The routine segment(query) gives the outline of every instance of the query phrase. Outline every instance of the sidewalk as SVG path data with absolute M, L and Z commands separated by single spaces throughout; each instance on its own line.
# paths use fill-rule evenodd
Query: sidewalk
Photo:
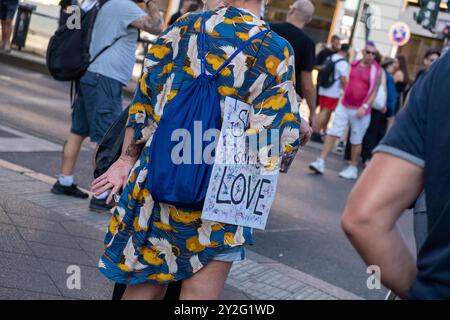
M 89 211 L 87 201 L 54 195 L 49 192 L 54 179 L 0 159 L 0 267 L 2 271 L 0 275 L 0 300 L 5 299 L 110 299 L 112 291 L 113 284 L 104 278 L 97 269 L 97 263 L 102 251 L 104 232 L 110 216 Z M 221 299 L 227 300 L 272 299 L 362 299 L 358 296 L 268 258 L 247 250 L 247 260 L 234 264 Z M 69 276 L 66 269 L 72 265 L 80 266 L 81 272 L 81 289 L 68 289 L 66 283 Z
M 16 66 L 22 68 L 35 71 L 44 74 L 49 75 L 47 67 L 45 58 L 35 54 L 23 51 L 12 50 L 10 53 L 7 53 L 0 51 L 0 62 Z M 123 90 L 124 95 L 129 98 L 133 98 L 138 81 L 138 79 L 135 75 L 128 84 Z M 140 65 L 136 64 L 135 69 L 140 69 Z

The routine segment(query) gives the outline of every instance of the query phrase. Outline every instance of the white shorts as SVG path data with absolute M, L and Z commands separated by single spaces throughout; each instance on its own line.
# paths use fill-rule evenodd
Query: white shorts
M 358 118 L 356 114 L 358 109 L 350 109 L 343 106 L 341 101 L 336 109 L 334 119 L 331 128 L 328 133 L 329 135 L 338 137 L 342 137 L 347 127 L 349 126 L 351 127 L 350 140 L 351 145 L 357 145 L 362 144 L 363 139 L 368 128 L 370 124 L 370 120 L 371 118 L 370 114 L 366 115 L 362 118 Z

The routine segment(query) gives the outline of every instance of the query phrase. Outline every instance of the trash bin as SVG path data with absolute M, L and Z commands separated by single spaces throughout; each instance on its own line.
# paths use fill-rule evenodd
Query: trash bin
M 25 3 L 20 3 L 18 7 L 17 15 L 14 28 L 13 37 L 11 44 L 15 45 L 20 51 L 25 45 L 26 39 L 29 28 L 30 21 L 32 12 L 36 10 L 36 5 L 29 4 Z

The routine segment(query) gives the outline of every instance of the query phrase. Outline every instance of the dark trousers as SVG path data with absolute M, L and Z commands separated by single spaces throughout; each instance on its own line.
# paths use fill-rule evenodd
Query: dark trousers
M 173 282 L 168 285 L 168 288 L 164 298 L 165 301 L 174 301 L 179 300 L 179 298 L 181 290 L 181 286 L 182 282 L 180 281 L 176 281 L 178 282 Z M 124 293 L 126 289 L 126 285 L 117 283 L 115 283 L 112 299 L 113 300 L 121 300 Z
M 371 113 L 371 121 L 368 129 L 365 135 L 363 142 L 362 149 L 362 153 L 361 155 L 363 163 L 371 159 L 372 155 L 372 152 L 375 148 L 380 142 L 386 133 L 387 129 L 387 118 L 386 114 L 379 111 L 373 109 Z
M 361 155 L 363 163 L 371 159 L 372 152 L 382 139 L 387 131 L 387 116 L 379 111 L 372 108 L 371 117 L 371 121 L 368 129 L 363 140 L 362 147 L 362 153 Z M 351 159 L 351 152 L 350 135 L 348 135 L 346 147 L 344 157 L 345 160 L 350 161 Z

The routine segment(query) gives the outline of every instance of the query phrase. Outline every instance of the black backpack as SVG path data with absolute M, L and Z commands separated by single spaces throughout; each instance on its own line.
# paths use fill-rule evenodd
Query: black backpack
M 324 88 L 328 88 L 332 86 L 335 82 L 337 80 L 335 77 L 335 65 L 339 62 L 345 60 L 344 58 L 339 59 L 333 62 L 330 55 L 325 61 L 320 70 L 318 82 L 319 86 Z
M 76 81 L 81 78 L 91 63 L 95 61 L 103 52 L 114 44 L 120 37 L 116 38 L 112 43 L 104 48 L 91 60 L 89 51 L 94 24 L 98 13 L 101 8 L 108 0 L 100 0 L 88 11 L 81 10 L 81 29 L 69 29 L 66 24 L 59 27 L 55 33 L 50 39 L 47 49 L 46 63 L 50 74 L 55 80 L 64 81 Z
M 122 147 L 125 134 L 127 120 L 128 120 L 129 107 L 122 111 L 121 115 L 117 118 L 105 134 L 102 139 L 95 153 L 94 160 L 94 178 L 98 177 L 107 171 L 112 164 L 119 158 L 122 151 Z

